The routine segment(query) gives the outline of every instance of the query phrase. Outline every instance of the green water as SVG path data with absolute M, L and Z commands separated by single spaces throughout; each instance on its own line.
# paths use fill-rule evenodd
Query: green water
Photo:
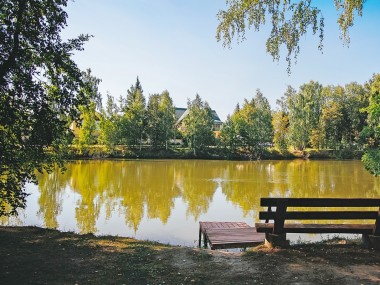
M 184 245 L 196 245 L 199 221 L 244 221 L 252 226 L 258 219 L 260 197 L 357 197 L 376 198 L 380 197 L 380 178 L 376 178 L 367 173 L 360 161 L 307 161 L 303 160 L 247 162 L 191 160 L 143 160 L 137 161 L 115 160 L 102 160 L 100 161 L 77 161 L 68 163 L 66 172 L 62 174 L 58 171 L 38 176 L 39 186 L 29 184 L 26 191 L 32 194 L 28 198 L 27 207 L 17 218 L 1 219 L 3 225 L 34 225 L 82 233 L 109 234 L 161 241 L 166 243 Z

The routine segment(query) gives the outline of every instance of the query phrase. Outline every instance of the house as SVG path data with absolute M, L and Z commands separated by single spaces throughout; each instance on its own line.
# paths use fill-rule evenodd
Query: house
M 181 123 L 184 118 L 188 115 L 188 111 L 187 108 L 175 108 L 176 122 L 177 127 L 180 128 Z M 218 115 L 215 110 L 212 110 L 212 115 L 214 120 L 213 129 L 215 136 L 218 137 L 220 131 L 223 123 L 220 119 Z
M 93 133 L 93 136 L 97 139 L 99 135 L 99 133 L 101 117 L 102 116 L 100 112 L 96 111 L 95 112 L 95 129 Z M 80 131 L 81 127 L 79 124 L 79 127 L 75 121 L 73 121 L 70 125 L 69 127 L 70 129 L 74 135 L 74 137 L 78 138 L 79 136 Z M 80 118 L 82 124 L 83 120 L 82 115 Z

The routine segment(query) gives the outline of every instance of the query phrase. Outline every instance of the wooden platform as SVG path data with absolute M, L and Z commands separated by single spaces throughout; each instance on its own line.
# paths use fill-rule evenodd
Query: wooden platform
M 257 233 L 256 229 L 243 222 L 200 222 L 199 233 L 199 248 L 201 245 L 202 234 L 205 248 L 209 244 L 212 250 L 216 249 L 237 248 L 243 248 L 255 246 L 264 243 L 265 238 L 265 234 L 261 233 Z

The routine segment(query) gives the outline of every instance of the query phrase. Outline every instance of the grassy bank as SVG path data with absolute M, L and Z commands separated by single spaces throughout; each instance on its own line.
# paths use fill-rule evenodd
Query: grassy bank
M 368 250 L 355 243 L 346 243 L 346 241 L 335 241 L 327 243 L 297 245 L 285 250 L 257 248 L 244 253 L 229 253 L 182 247 L 173 247 L 150 242 L 145 242 L 127 238 L 115 237 L 96 237 L 92 235 L 80 235 L 32 227 L 0 227 L 0 284 L 380 284 L 380 256 L 377 252 Z
M 116 146 L 115 148 L 111 149 L 101 145 L 94 145 L 90 146 L 84 146 L 80 147 L 76 146 L 71 146 L 68 151 L 69 158 L 74 159 L 109 158 L 142 159 L 202 159 L 225 160 L 256 160 L 257 157 L 247 152 L 241 151 L 233 153 L 223 148 L 209 148 L 205 151 L 194 154 L 194 152 L 188 148 L 176 147 L 167 149 L 152 149 L 148 147 L 141 148 L 134 148 L 123 146 Z M 362 155 L 362 151 L 346 150 L 327 150 L 307 149 L 303 151 L 290 150 L 286 151 L 279 151 L 273 148 L 271 148 L 264 151 L 260 154 L 260 159 L 269 160 L 267 159 L 282 160 L 297 159 L 301 158 L 314 159 L 360 159 Z

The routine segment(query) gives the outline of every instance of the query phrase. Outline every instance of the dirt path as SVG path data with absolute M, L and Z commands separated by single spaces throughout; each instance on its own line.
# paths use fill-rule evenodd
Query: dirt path
M 365 250 L 356 245 L 308 245 L 302 248 L 297 247 L 292 249 L 280 250 L 257 249 L 246 253 L 233 253 L 215 252 L 191 249 L 174 249 L 171 254 L 169 250 L 161 253 L 161 259 L 167 258 L 173 268 L 177 268 L 179 274 L 183 276 L 184 285 L 189 279 L 198 284 L 380 284 L 380 258 L 378 253 Z
M 277 250 L 269 250 L 263 247 L 242 253 L 230 253 L 182 247 L 173 247 L 118 237 L 95 237 L 91 235 L 79 235 L 31 227 L 18 228 L 0 227 L 0 284 L 380 284 L 380 252 L 365 249 L 356 243 L 344 244 L 340 241 L 335 241 L 328 244 L 313 244 L 293 246 L 289 249 Z

